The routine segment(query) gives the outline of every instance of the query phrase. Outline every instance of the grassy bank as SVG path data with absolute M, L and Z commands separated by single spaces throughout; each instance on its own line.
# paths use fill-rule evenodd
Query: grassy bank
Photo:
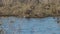
M 53 16 L 57 15 L 57 11 L 60 11 L 60 7 L 59 9 L 60 6 L 58 1 L 58 3 L 55 1 L 50 1 L 52 2 L 48 1 L 47 3 L 44 3 L 42 0 L 41 2 L 38 0 L 27 1 L 27 0 L 24 1 L 20 0 L 21 1 L 17 0 L 19 1 L 15 0 L 17 1 L 11 1 L 13 2 L 8 1 L 10 2 L 6 1 L 9 3 L 4 4 L 0 4 L 0 16 L 13 16 L 26 17 L 39 17 L 40 18 L 49 16 Z

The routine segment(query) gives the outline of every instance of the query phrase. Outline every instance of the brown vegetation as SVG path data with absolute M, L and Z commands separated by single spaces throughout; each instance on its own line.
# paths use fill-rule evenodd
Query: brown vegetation
M 60 4 L 59 0 L 2 0 L 0 4 L 0 15 L 8 15 L 6 16 L 11 15 L 9 16 L 13 15 L 11 16 L 17 16 L 24 17 L 22 16 L 31 17 L 40 17 L 53 16 L 57 15 L 57 10 L 60 14 L 60 12 L 59 8 L 60 10 L 59 6 L 60 8 L 59 2 Z

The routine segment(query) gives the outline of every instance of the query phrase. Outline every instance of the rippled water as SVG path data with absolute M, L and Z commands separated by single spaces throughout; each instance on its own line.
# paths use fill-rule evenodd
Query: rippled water
M 0 17 L 0 22 L 4 24 L 0 25 L 0 30 L 1 28 L 4 32 L 4 34 L 60 34 L 60 24 L 57 23 L 55 18 L 54 20 L 53 17 L 41 18 L 28 18 L 30 19 L 24 18 L 13 17 L 9 17 L 3 18 L 5 17 Z

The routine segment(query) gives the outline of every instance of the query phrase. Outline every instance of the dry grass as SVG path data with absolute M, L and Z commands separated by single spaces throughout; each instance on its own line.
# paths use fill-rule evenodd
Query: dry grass
M 15 3 L 13 0 L 9 1 L 11 0 L 7 1 L 3 1 L 3 5 L 2 6 L 0 5 L 1 6 L 0 9 L 0 15 L 16 15 L 23 16 L 27 16 L 26 11 L 28 10 L 32 10 L 32 11 L 31 15 L 27 14 L 31 17 L 31 16 L 36 17 L 34 16 L 39 17 L 43 16 L 41 17 L 51 15 L 54 13 L 52 12 L 58 12 L 56 10 L 60 9 L 59 7 L 60 7 L 59 3 L 58 3 L 55 1 L 50 0 L 53 2 L 48 3 L 49 1 L 46 3 L 45 4 L 42 0 L 41 2 L 39 1 L 38 3 L 38 0 L 33 0 L 31 1 L 25 0 L 25 2 L 17 0 L 16 1 Z M 29 2 L 26 2 L 27 1 Z

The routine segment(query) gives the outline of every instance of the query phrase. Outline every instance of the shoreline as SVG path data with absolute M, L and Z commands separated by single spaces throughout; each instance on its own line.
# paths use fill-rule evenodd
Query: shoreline
M 23 15 L 23 17 L 16 15 L 0 15 L 0 17 L 14 17 L 25 18 L 41 18 L 52 17 L 57 17 L 55 16 L 42 16 L 40 17 L 30 16 L 26 17 L 28 16 L 24 17 Z

